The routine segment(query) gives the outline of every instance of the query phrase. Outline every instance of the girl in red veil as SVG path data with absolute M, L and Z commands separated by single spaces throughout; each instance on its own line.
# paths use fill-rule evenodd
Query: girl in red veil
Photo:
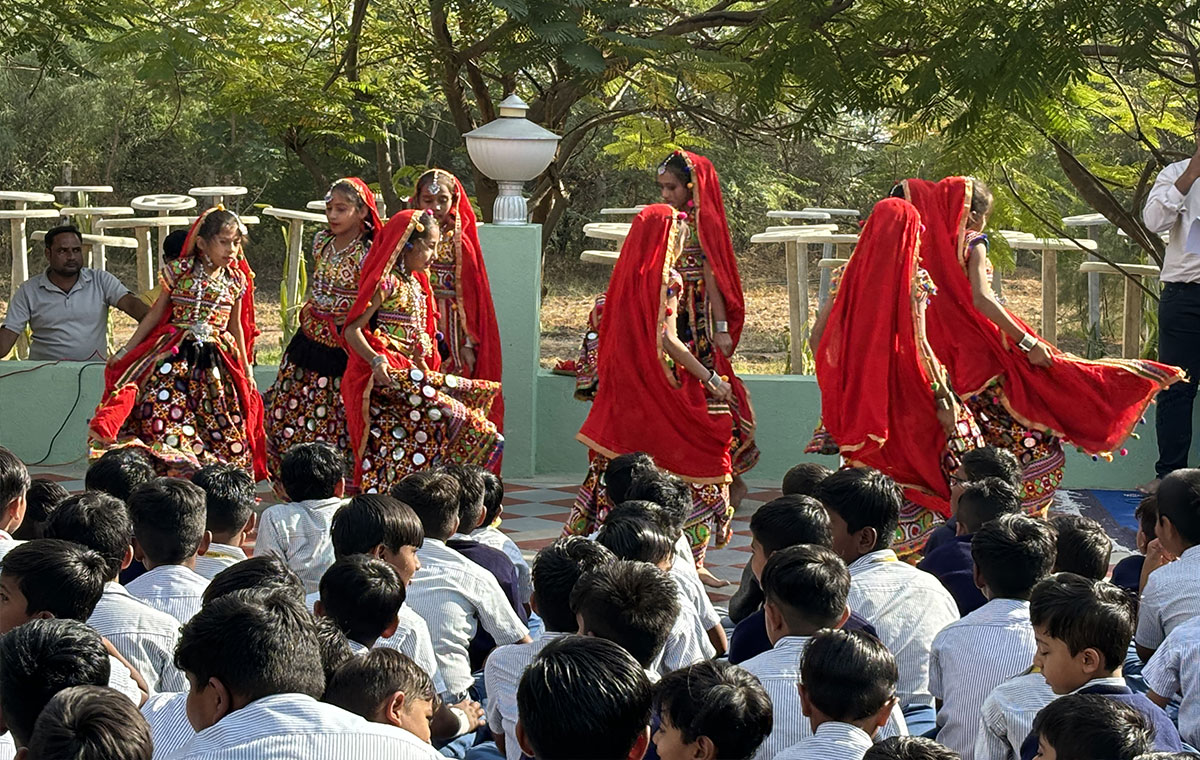
M 340 391 L 346 408 L 348 436 L 355 455 L 354 486 L 364 493 L 386 493 L 410 472 L 444 464 L 471 464 L 493 467 L 501 454 L 503 438 L 487 416 L 500 391 L 499 383 L 439 373 L 441 361 L 436 344 L 437 312 L 435 298 L 426 273 L 440 237 L 440 228 L 430 213 L 406 210 L 391 218 L 373 244 L 363 266 L 356 299 L 348 312 L 344 336 L 351 351 Z
M 986 235 L 982 234 L 991 205 L 991 194 L 983 184 L 966 177 L 951 177 L 936 183 L 912 178 L 901 184 L 904 196 L 918 209 L 925 227 L 923 261 L 940 292 L 929 309 L 928 336 L 935 353 L 946 365 L 951 382 L 979 422 L 987 444 L 1012 450 L 1024 467 L 1024 507 L 1030 514 L 1044 514 L 1062 478 L 1064 459 L 1061 446 L 1062 439 L 1093 455 L 1110 458 L 1130 434 L 1157 393 L 1185 376 L 1179 368 L 1144 360 L 1086 360 L 1060 351 L 1040 338 L 1028 325 L 1007 310 L 991 290 Z
M 347 352 L 341 333 L 349 310 L 356 297 L 360 270 L 373 238 L 382 228 L 374 194 L 363 180 L 355 177 L 340 179 L 332 185 L 325 197 L 328 228 L 316 233 L 313 243 L 314 270 L 309 278 L 309 295 L 300 311 L 299 328 L 285 350 L 274 385 L 265 393 L 265 427 L 269 470 L 277 475 L 283 453 L 296 444 L 323 441 L 349 455 L 345 408 L 341 402 L 340 387 L 347 364 Z
M 94 456 L 116 447 L 138 447 L 150 455 L 160 473 L 185 477 L 206 464 L 231 463 L 253 472 L 258 480 L 267 477 L 261 397 L 254 385 L 251 367 L 252 341 L 257 332 L 254 320 L 253 274 L 242 252 L 244 229 L 236 215 L 218 206 L 205 211 L 191 227 L 179 258 L 167 264 L 161 275 L 162 293 L 126 345 L 111 358 L 105 372 L 105 394 L 90 423 Z
M 685 526 L 698 566 L 711 536 L 719 548 L 729 541 L 732 510 L 728 502 L 728 484 L 731 479 L 732 416 L 727 405 L 716 409 L 710 402 L 715 399 L 728 404 L 734 392 L 731 385 L 697 359 L 678 336 L 676 322 L 685 285 L 674 267 L 688 233 L 685 215 L 662 203 L 644 208 L 634 220 L 609 283 L 603 331 L 599 334 L 598 371 L 600 379 L 592 407 L 577 438 L 591 449 L 589 470 L 567 525 L 567 532 L 586 535 L 600 526 L 609 506 L 601 503 L 603 490 L 600 485 L 608 460 L 621 454 L 646 451 L 658 466 L 691 484 L 695 511 Z

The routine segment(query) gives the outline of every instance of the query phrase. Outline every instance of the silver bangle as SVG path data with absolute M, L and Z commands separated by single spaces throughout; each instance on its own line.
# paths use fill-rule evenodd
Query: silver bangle
M 729 333 L 728 322 L 726 321 L 716 321 L 715 324 L 717 334 L 724 333 Z
M 1037 337 L 1030 333 L 1025 333 L 1018 345 L 1018 346 L 1023 352 L 1028 353 L 1034 349 L 1038 345 L 1039 341 Z
M 372 369 L 379 367 L 387 362 L 387 357 L 382 354 L 377 354 L 371 361 L 371 365 Z

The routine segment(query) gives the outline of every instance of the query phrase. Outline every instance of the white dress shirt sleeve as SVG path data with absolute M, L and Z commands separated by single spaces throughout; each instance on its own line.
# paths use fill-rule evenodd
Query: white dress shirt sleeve
M 1143 220 L 1152 233 L 1160 234 L 1170 231 L 1183 211 L 1185 196 L 1175 187 L 1175 183 L 1186 168 L 1185 164 L 1167 166 L 1159 174 L 1147 198 L 1143 211 Z
M 515 643 L 528 635 L 529 631 L 513 609 L 508 599 L 493 576 L 488 575 L 479 586 L 482 597 L 475 601 L 477 615 L 480 623 L 495 641 L 497 646 Z
M 1179 693 L 1181 688 L 1180 661 L 1181 656 L 1180 637 L 1176 635 L 1183 628 L 1176 628 L 1155 652 L 1143 670 L 1143 678 L 1150 689 L 1160 696 L 1170 698 Z

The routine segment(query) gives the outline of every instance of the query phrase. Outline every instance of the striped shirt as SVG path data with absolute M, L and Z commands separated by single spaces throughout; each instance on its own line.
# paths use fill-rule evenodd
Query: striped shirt
M 16 751 L 15 744 L 10 733 L 6 732 L 0 736 L 0 760 L 13 760 L 16 756 Z
M 1196 578 L 1200 577 L 1200 546 L 1193 546 L 1183 552 L 1177 561 L 1166 564 L 1152 572 L 1147 581 L 1141 597 L 1135 641 L 1138 645 L 1151 650 L 1158 648 L 1175 627 L 1192 618 L 1200 616 L 1200 583 L 1196 583 Z
M 197 555 L 195 569 L 198 574 L 210 580 L 217 574 L 223 570 L 248 558 L 242 547 L 216 543 L 211 543 L 207 551 L 203 555 Z
M 532 594 L 531 569 L 522 552 L 515 542 L 498 528 L 493 526 L 487 526 L 473 531 L 468 537 L 483 544 L 502 551 L 512 562 L 517 573 L 519 598 L 522 604 L 529 604 Z
M 681 558 L 677 553 L 674 558 L 670 572 L 698 613 L 702 628 L 705 632 L 721 624 L 721 619 L 701 582 L 689 550 L 687 559 Z
M 146 572 L 125 586 L 128 592 L 150 606 L 173 616 L 181 623 L 186 623 L 200 610 L 202 603 L 202 595 L 208 585 L 208 580 L 189 568 L 181 565 L 161 565 Z
M 518 716 L 517 689 L 521 676 L 544 646 L 565 633 L 548 632 L 541 635 L 531 643 L 507 645 L 496 648 L 487 659 L 484 669 L 485 690 L 488 698 L 486 707 L 488 726 L 494 735 L 504 735 L 507 760 L 520 760 L 522 752 L 515 735 L 515 728 Z
M 981 710 L 988 697 L 996 687 L 1011 678 L 1029 670 L 1037 649 L 1029 615 L 1029 601 L 1009 599 L 994 599 L 943 629 L 934 639 L 930 659 L 930 692 L 943 702 L 937 716 L 938 730 L 937 741 L 960 754 L 963 760 L 973 760 L 980 723 Z
M 228 714 L 215 724 L 195 734 L 185 746 L 167 756 L 171 760 L 288 760 L 324 758 L 346 760 L 441 760 L 437 752 L 410 733 L 394 726 L 369 722 L 358 716 L 301 694 L 289 693 L 264 697 Z
M 110 671 L 108 686 L 126 696 L 137 706 L 141 703 L 143 692 L 131 675 L 129 668 L 116 657 L 109 655 Z
M 1178 715 L 1178 725 L 1183 740 L 1194 746 L 1200 746 L 1200 660 L 1200 617 L 1178 626 L 1170 633 L 1145 666 L 1142 675 L 1150 689 L 1159 696 L 1170 698 L 1178 694 L 1182 694 Z
M 515 643 L 528 635 L 528 630 L 512 608 L 496 580 L 489 572 L 449 547 L 441 540 L 427 537 L 417 553 L 422 567 L 414 575 L 408 589 L 406 602 L 428 625 L 438 667 L 449 693 L 462 699 L 474 683 L 467 648 L 481 625 L 499 645 Z
M 1014 677 L 995 687 L 984 702 L 980 715 L 980 727 L 976 740 L 974 755 L 975 760 L 1015 760 L 1020 757 L 1021 746 L 1031 731 L 1033 722 L 1038 712 L 1057 697 L 1040 672 L 1033 672 Z
M 776 756 L 777 760 L 861 760 L 873 743 L 872 737 L 858 727 L 850 724 L 834 721 L 828 721 L 818 726 L 814 734 L 805 738 Z
M 86 623 L 112 643 L 116 650 L 138 670 L 152 690 L 170 692 L 187 691 L 188 683 L 183 673 L 174 666 L 174 653 L 180 634 L 180 622 L 169 614 L 156 609 L 135 598 L 122 586 L 115 582 L 107 582 L 101 598 Z
M 700 623 L 699 617 L 695 609 L 676 583 L 677 597 L 679 611 L 663 648 L 655 658 L 648 669 L 663 675 L 713 657 L 715 650 Z
M 184 746 L 196 735 L 186 713 L 187 691 L 179 693 L 163 693 L 152 695 L 141 708 L 142 714 L 149 725 L 155 758 L 163 758 Z
M 312 500 L 273 505 L 261 514 L 255 549 L 257 555 L 273 554 L 281 558 L 303 581 L 306 593 L 318 592 L 321 577 L 335 559 L 330 532 L 333 515 L 344 502 L 338 496 L 326 499 Z
M 881 640 L 895 656 L 899 673 L 897 695 L 902 707 L 935 704 L 929 689 L 929 657 L 933 639 L 941 629 L 959 618 L 957 606 L 953 598 L 935 577 L 899 560 L 892 550 L 882 550 L 863 555 L 849 565 L 851 581 L 847 605 L 871 622 L 878 632 Z
M 413 660 L 432 680 L 436 691 L 441 694 L 446 692 L 446 687 L 437 664 L 427 624 L 421 617 L 406 604 L 401 607 L 398 613 L 398 626 L 395 635 L 377 641 L 375 647 L 395 649 L 403 653 Z

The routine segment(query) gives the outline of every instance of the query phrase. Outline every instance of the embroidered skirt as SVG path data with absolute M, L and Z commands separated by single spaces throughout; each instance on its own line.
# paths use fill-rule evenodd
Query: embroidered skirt
M 283 455 L 294 445 L 320 441 L 330 443 L 349 459 L 350 453 L 344 406 L 340 395 L 341 379 L 346 367 L 346 353 L 341 349 L 326 346 L 312 340 L 302 328 L 293 338 L 281 362 L 275 382 L 264 395 L 266 446 L 269 470 L 277 477 Z

